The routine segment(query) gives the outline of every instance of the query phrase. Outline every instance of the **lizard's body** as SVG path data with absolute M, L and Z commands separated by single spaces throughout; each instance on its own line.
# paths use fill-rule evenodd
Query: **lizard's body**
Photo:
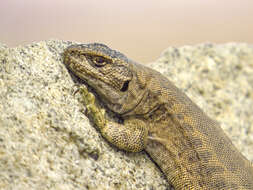
M 64 53 L 64 62 L 73 73 L 88 83 L 95 91 L 105 106 L 123 119 L 123 124 L 106 121 L 97 108 L 90 105 L 88 110 L 92 116 L 96 125 L 107 140 L 121 149 L 134 152 L 140 151 L 144 149 L 158 165 L 166 176 L 169 182 L 177 189 L 253 189 L 253 168 L 251 164 L 235 147 L 217 123 L 211 119 L 194 103 L 182 92 L 176 87 L 166 78 L 159 73 L 149 68 L 129 60 L 119 52 L 112 50 L 106 46 L 101 44 L 89 44 L 87 45 L 78 45 L 67 48 Z

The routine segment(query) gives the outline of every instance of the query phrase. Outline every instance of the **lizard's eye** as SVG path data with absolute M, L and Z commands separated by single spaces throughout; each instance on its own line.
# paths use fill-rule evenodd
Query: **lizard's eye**
M 95 56 L 97 57 L 93 57 L 92 60 L 94 64 L 98 67 L 101 67 L 107 64 L 107 60 L 103 57 L 99 56 Z

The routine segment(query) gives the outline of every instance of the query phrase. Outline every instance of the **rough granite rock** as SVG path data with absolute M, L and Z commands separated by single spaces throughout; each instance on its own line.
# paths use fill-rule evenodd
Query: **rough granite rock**
M 85 108 L 80 102 L 80 95 L 73 92 L 78 88 L 62 62 L 62 55 L 63 49 L 74 43 L 54 40 L 50 40 L 14 48 L 8 48 L 0 43 L 0 157 L 0 189 L 109 189 L 170 189 L 160 171 L 145 153 L 127 153 L 110 146 L 92 126 L 83 113 Z M 253 160 L 253 109 L 253 78 L 253 47 L 246 44 L 230 44 L 220 45 L 204 44 L 196 46 L 187 46 L 180 48 L 170 48 L 166 50 L 158 61 L 149 65 L 163 73 L 179 87 L 183 90 L 209 115 L 219 121 L 235 144 L 249 160 Z

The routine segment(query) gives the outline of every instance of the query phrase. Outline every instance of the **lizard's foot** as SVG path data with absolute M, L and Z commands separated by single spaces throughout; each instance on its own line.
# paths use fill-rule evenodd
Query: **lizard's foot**
M 88 90 L 86 86 L 83 85 L 79 87 L 79 92 L 81 93 L 83 100 L 83 101 L 85 105 L 87 110 L 87 114 L 89 118 L 90 119 L 94 122 L 95 126 L 100 130 L 101 130 L 106 126 L 107 122 L 105 118 L 105 110 L 101 108 L 97 105 L 96 106 L 95 97 L 92 93 L 91 94 Z
M 95 125 L 101 133 L 103 137 L 107 139 L 111 143 L 117 147 L 124 150 L 132 152 L 138 152 L 144 149 L 146 145 L 147 135 L 148 129 L 146 126 L 145 122 L 135 118 L 132 118 L 124 121 L 125 125 L 110 121 L 106 120 L 105 115 L 105 110 L 101 108 L 96 104 L 95 97 L 92 93 L 89 92 L 86 86 L 80 86 L 79 91 L 83 97 L 83 101 L 87 109 L 87 113 L 88 117 L 92 120 Z

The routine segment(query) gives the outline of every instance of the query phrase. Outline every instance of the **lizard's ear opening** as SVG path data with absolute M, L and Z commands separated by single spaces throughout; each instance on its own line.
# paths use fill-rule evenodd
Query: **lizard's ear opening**
M 119 90 L 122 92 L 124 92 L 128 90 L 128 88 L 130 80 L 126 80 L 128 81 L 125 81 L 121 89 Z

